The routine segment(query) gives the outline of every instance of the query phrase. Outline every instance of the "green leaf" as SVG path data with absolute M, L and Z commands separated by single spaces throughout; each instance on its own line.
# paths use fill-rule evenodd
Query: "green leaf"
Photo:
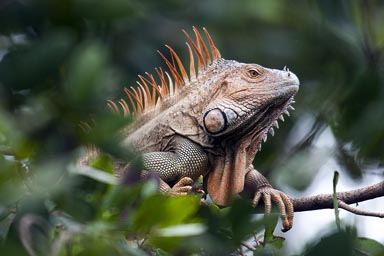
M 111 157 L 105 154 L 100 154 L 102 155 L 98 155 L 95 159 L 91 159 L 89 165 L 94 168 L 106 171 L 109 173 L 113 174 L 114 172 L 112 161 Z
M 338 205 L 338 201 L 336 189 L 338 181 L 339 175 L 340 174 L 336 171 L 334 172 L 333 183 L 333 205 L 335 214 L 336 224 L 339 231 L 341 230 L 340 220 L 339 215 Z
M 254 255 L 264 255 L 262 256 L 269 255 L 281 255 L 281 253 L 280 251 L 284 244 L 285 239 L 282 237 L 275 237 L 275 236 L 271 238 L 262 246 L 258 246 L 254 252 Z
M 267 244 L 272 241 L 273 241 L 275 237 L 274 237 L 273 233 L 275 229 L 278 222 L 279 215 L 277 214 L 270 214 L 265 216 L 264 217 L 265 228 L 264 239 L 264 243 Z
M 258 232 L 256 231 L 264 228 L 263 221 L 255 221 L 253 217 L 254 209 L 251 205 L 250 200 L 238 199 L 233 202 L 233 204 L 229 208 L 227 214 L 225 216 L 230 223 L 230 226 L 234 243 L 238 244 L 242 241 L 248 238 L 253 232 Z
M 103 218 L 106 219 L 115 220 L 114 218 L 125 209 L 129 207 L 133 207 L 137 202 L 140 198 L 141 188 L 142 190 L 142 184 L 135 185 L 129 185 L 131 186 L 123 185 L 117 185 L 111 186 L 101 202 L 101 209 Z
M 14 220 L 16 216 L 16 209 L 14 208 L 2 208 L 1 206 L 0 211 L 0 243 L 1 243 L 5 241 L 8 234 L 9 229 Z
M 134 229 L 138 231 L 142 231 L 147 232 L 155 228 L 162 228 L 180 224 L 184 224 L 190 222 L 195 221 L 194 216 L 199 206 L 199 200 L 193 196 L 171 197 L 160 194 L 157 194 L 144 199 L 135 213 L 133 217 Z
M 334 255 L 342 255 L 351 256 L 353 251 L 353 240 L 355 239 L 354 235 L 350 232 L 340 231 L 336 232 L 328 235 L 321 238 L 316 244 L 311 246 L 312 247 L 307 248 L 305 255 L 311 256 Z
M 354 242 L 354 246 L 357 252 L 358 252 L 357 255 L 377 256 L 381 256 L 384 255 L 384 245 L 375 240 L 369 238 L 357 237 Z
M 90 178 L 107 184 L 116 185 L 118 184 L 118 180 L 117 177 L 111 174 L 104 171 L 100 170 L 87 166 L 79 166 L 69 165 L 68 169 L 69 173 L 73 174 L 86 176 Z

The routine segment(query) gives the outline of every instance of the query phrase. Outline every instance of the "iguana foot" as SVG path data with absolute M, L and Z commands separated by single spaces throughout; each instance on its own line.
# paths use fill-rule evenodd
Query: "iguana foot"
M 292 228 L 293 224 L 294 211 L 292 202 L 290 198 L 284 193 L 269 186 L 263 186 L 256 191 L 253 198 L 252 204 L 253 208 L 258 206 L 260 200 L 263 200 L 265 207 L 265 213 L 266 215 L 271 213 L 272 201 L 277 204 L 280 212 L 283 227 L 282 231 L 285 232 Z
M 190 192 L 192 191 L 193 187 L 194 186 L 192 186 L 194 182 L 191 178 L 187 177 L 182 177 L 168 192 L 169 194 L 175 196 L 182 195 L 186 195 Z

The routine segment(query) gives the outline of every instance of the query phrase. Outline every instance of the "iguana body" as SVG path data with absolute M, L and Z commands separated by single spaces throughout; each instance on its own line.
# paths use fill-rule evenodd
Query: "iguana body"
M 144 175 L 149 172 L 156 172 L 161 178 L 161 190 L 179 194 L 191 191 L 191 182 L 203 174 L 206 189 L 213 202 L 222 206 L 229 204 L 235 195 L 245 190 L 252 193 L 254 207 L 261 198 L 266 206 L 266 212 L 270 212 L 271 200 L 277 203 L 282 215 L 284 229 L 287 230 L 292 226 L 293 208 L 289 198 L 281 192 L 273 189 L 265 178 L 253 168 L 252 162 L 262 142 L 266 138 L 268 131 L 273 132 L 273 126 L 277 124 L 276 120 L 286 113 L 299 87 L 299 79 L 288 70 L 276 70 L 264 68 L 255 64 L 246 64 L 221 58 L 207 31 L 203 29 L 210 45 L 205 44 L 199 32 L 194 28 L 196 40 L 192 40 L 187 33 L 190 59 L 189 77 L 175 52 L 169 47 L 172 60 L 168 60 L 161 54 L 170 69 L 173 79 L 160 69 L 155 69 L 160 78 L 159 86 L 152 75 L 140 76 L 139 87 L 125 90 L 131 106 L 123 99 L 116 103 L 109 101 L 109 106 L 116 111 L 122 109 L 126 115 L 133 109 L 137 112 L 137 122 L 123 131 L 123 144 L 135 148 L 143 153 L 144 165 Z M 195 71 L 195 55 L 197 60 L 198 67 Z

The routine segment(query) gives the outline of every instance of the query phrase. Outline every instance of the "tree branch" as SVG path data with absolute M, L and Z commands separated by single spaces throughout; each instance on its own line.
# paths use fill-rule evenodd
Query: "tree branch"
M 355 214 L 365 216 L 370 216 L 384 218 L 384 213 L 379 213 L 368 211 L 362 210 L 351 206 L 347 204 L 342 201 L 339 200 L 338 202 L 339 208 L 340 208 Z
M 370 216 L 374 216 L 382 218 L 384 217 L 384 213 L 376 213 L 358 210 L 352 207 L 348 206 L 348 204 L 358 203 L 364 201 L 365 201 L 384 196 L 384 181 L 373 185 L 354 190 L 343 192 L 337 192 L 337 198 L 339 202 L 339 207 L 356 214 Z M 331 193 L 329 194 L 321 194 L 314 196 L 305 197 L 299 198 L 292 198 L 292 203 L 293 203 L 295 212 L 307 211 L 323 209 L 333 209 L 333 194 Z

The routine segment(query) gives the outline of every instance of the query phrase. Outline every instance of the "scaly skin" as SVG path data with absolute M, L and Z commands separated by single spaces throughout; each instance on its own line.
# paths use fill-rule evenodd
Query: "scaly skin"
M 283 231 L 290 230 L 293 222 L 293 206 L 288 196 L 272 187 L 267 180 L 253 167 L 252 162 L 268 132 L 273 132 L 273 127 L 287 110 L 299 88 L 299 79 L 287 69 L 282 70 L 268 69 L 256 64 L 246 64 L 221 58 L 217 50 L 211 45 L 212 60 L 204 54 L 204 43 L 199 40 L 200 35 L 194 27 L 196 43 L 187 36 L 197 55 L 200 53 L 198 75 L 195 75 L 193 58 L 191 61 L 190 78 L 183 72 L 179 65 L 167 63 L 175 80 L 183 84 L 175 93 L 169 93 L 156 107 L 146 108 L 135 124 L 123 131 L 123 144 L 136 149 L 143 153 L 144 165 L 143 177 L 150 172 L 156 172 L 161 178 L 160 190 L 173 194 L 185 194 L 191 191 L 193 181 L 203 174 L 206 191 L 214 203 L 221 206 L 228 205 L 237 193 L 244 191 L 251 193 L 255 208 L 262 199 L 269 214 L 271 208 L 271 202 L 275 202 L 279 208 L 283 222 Z M 143 85 L 148 87 L 148 80 L 140 79 Z

